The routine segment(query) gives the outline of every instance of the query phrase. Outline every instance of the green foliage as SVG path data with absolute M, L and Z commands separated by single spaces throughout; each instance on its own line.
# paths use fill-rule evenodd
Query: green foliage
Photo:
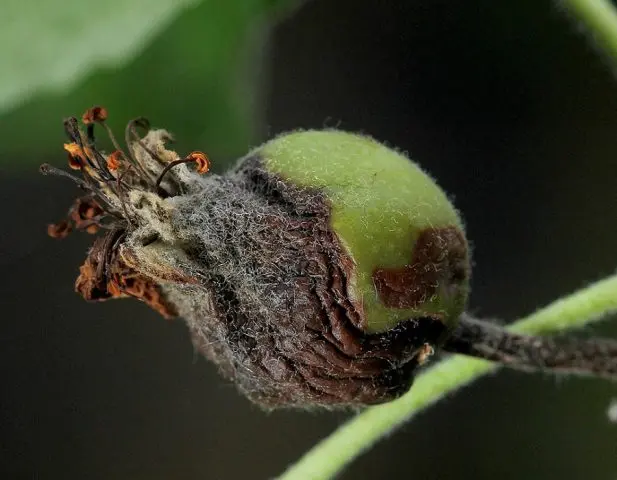
M 291 2 L 287 0 L 248 0 L 232 2 L 225 0 L 192 1 L 142 0 L 96 2 L 68 1 L 60 3 L 49 0 L 38 3 L 12 1 L 5 5 L 0 23 L 0 57 L 3 73 L 0 77 L 0 123 L 3 127 L 1 156 L 8 165 L 33 167 L 41 162 L 41 156 L 62 155 L 62 118 L 79 114 L 94 104 L 102 104 L 110 111 L 110 125 L 120 134 L 126 121 L 137 116 L 147 116 L 155 125 L 167 128 L 178 135 L 179 149 L 203 149 L 216 156 L 235 157 L 246 151 L 254 135 L 261 107 L 259 103 L 260 69 L 269 15 Z

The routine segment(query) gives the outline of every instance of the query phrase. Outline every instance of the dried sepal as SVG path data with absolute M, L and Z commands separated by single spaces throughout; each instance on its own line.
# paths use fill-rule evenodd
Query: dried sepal
M 113 298 L 120 298 L 131 297 L 142 301 L 168 319 L 174 318 L 177 314 L 174 307 L 164 297 L 159 286 L 151 280 L 132 269 L 122 260 L 117 249 L 111 247 L 123 233 L 112 231 L 105 236 L 97 239 L 90 250 L 85 262 L 80 268 L 80 273 L 75 283 L 75 290 L 87 301 L 101 301 Z
M 133 136 L 128 143 L 128 155 L 119 148 L 107 155 L 97 149 L 94 143 L 94 124 L 102 123 L 117 147 L 117 142 L 105 123 L 108 113 L 104 107 L 96 106 L 82 114 L 82 121 L 89 129 L 84 133 L 79 127 L 76 119 L 70 118 L 65 121 L 65 129 L 70 140 L 63 145 L 69 156 L 69 167 L 82 172 L 83 180 L 47 165 L 42 167 L 42 172 L 70 177 L 91 194 L 77 198 L 69 210 L 67 219 L 48 227 L 49 236 L 64 238 L 74 229 L 93 234 L 103 229 L 107 232 L 104 236 L 97 238 L 80 270 L 75 286 L 76 291 L 89 301 L 99 301 L 114 298 L 132 297 L 143 301 L 165 317 L 170 319 L 176 315 L 175 307 L 166 300 L 158 280 L 143 274 L 127 264 L 120 254 L 120 250 L 129 234 L 145 226 L 134 223 L 137 219 L 146 223 L 162 212 L 153 212 L 143 206 L 143 199 L 130 203 L 134 192 L 141 192 L 137 197 L 153 192 L 166 198 L 184 189 L 178 175 L 172 175 L 166 180 L 165 190 L 153 180 L 164 168 L 163 157 L 170 161 L 180 159 L 176 154 L 165 149 L 162 142 L 172 138 L 166 131 L 149 131 L 143 139 L 137 133 L 136 127 L 150 127 L 146 119 L 138 119 L 130 123 L 127 129 Z M 204 173 L 209 168 L 209 161 L 205 154 L 193 151 L 191 160 L 199 164 Z M 177 280 L 189 281 L 189 277 L 176 274 Z

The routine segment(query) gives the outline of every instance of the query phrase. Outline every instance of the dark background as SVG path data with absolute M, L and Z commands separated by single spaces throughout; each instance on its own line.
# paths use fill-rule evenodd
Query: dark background
M 511 320 L 614 271 L 617 264 L 617 81 L 604 61 L 553 2 L 532 0 L 512 2 L 313 0 L 274 30 L 267 52 L 265 117 L 261 139 L 292 128 L 330 126 L 365 132 L 409 152 L 448 191 L 465 217 L 475 261 L 471 309 L 477 314 Z M 260 412 L 218 377 L 213 366 L 195 356 L 182 321 L 166 322 L 138 302 L 110 302 L 96 306 L 84 303 L 71 289 L 90 239 L 77 235 L 59 243 L 45 237 L 45 224 L 60 218 L 76 192 L 63 181 L 39 177 L 32 167 L 28 173 L 1 172 L 0 202 L 4 216 L 0 240 L 2 327 L 0 342 L 1 415 L 0 468 L 2 478 L 105 479 L 260 479 L 274 476 L 349 417 L 348 413 Z M 617 425 L 608 423 L 606 410 L 617 389 L 606 382 L 501 371 L 441 401 L 359 459 L 341 477 L 348 479 L 412 478 L 433 479 L 617 479 Z M 616 321 L 586 331 L 617 335 Z M 59 164 L 65 156 L 58 154 L 45 160 Z M 178 104 L 191 105 L 178 89 Z

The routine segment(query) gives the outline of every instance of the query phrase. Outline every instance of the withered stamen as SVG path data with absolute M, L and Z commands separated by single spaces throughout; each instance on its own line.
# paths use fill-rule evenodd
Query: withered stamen
M 108 115 L 107 109 L 101 106 L 96 106 L 87 110 L 82 117 L 84 124 L 88 125 L 88 129 L 93 128 L 93 123 L 97 123 L 103 126 L 115 150 L 106 160 L 108 170 L 113 171 L 118 169 L 121 164 L 121 157 L 126 158 L 126 155 L 117 140 L 112 130 L 106 122 Z M 95 140 L 93 136 L 91 140 Z
M 123 177 L 134 167 L 129 164 L 124 172 L 121 173 L 117 178 L 117 187 L 118 197 L 125 217 L 131 227 L 135 227 L 136 225 L 134 221 L 131 217 L 128 211 L 126 204 L 126 192 L 122 188 L 122 183 Z
M 92 191 L 97 194 L 97 196 L 106 206 L 108 210 L 108 213 L 112 214 L 118 218 L 122 218 L 116 206 L 111 203 L 110 202 L 105 194 L 98 188 L 97 183 L 97 179 L 93 178 L 90 173 L 87 169 L 83 169 L 82 174 L 84 178 L 88 183 Z M 111 180 L 103 180 L 108 183 Z
M 113 132 L 109 126 L 106 122 L 102 121 L 101 124 L 105 129 L 111 142 L 114 147 L 116 151 L 119 151 L 126 157 L 123 150 L 117 141 Z
M 65 171 L 52 166 L 48 163 L 44 163 L 39 167 L 39 171 L 44 175 L 55 175 L 65 177 L 70 179 L 76 183 L 81 187 L 87 190 L 94 191 L 100 194 L 100 192 L 90 185 L 85 181 Z
M 108 209 L 107 213 L 116 217 L 121 218 L 117 213 L 118 213 L 115 207 L 111 204 L 109 202 L 106 197 L 95 185 L 88 182 L 87 180 L 93 181 L 92 179 L 85 170 L 82 170 L 85 180 L 75 176 L 65 171 L 52 166 L 50 164 L 44 163 L 39 167 L 39 171 L 44 175 L 54 175 L 64 177 L 70 179 L 82 188 L 95 194 L 106 205 Z
M 84 158 L 90 167 L 96 170 L 98 169 L 95 164 L 86 152 L 86 149 L 84 148 L 82 136 L 77 123 L 77 119 L 74 117 L 68 117 L 64 122 L 65 131 L 70 140 L 78 145 L 80 148 Z
M 201 152 L 193 152 L 186 157 L 182 159 L 175 160 L 167 164 L 160 174 L 156 181 L 155 185 L 158 189 L 164 177 L 170 170 L 176 166 L 181 164 L 195 162 L 198 167 L 197 171 L 200 173 L 205 173 L 209 170 L 210 162 L 207 156 Z
M 86 136 L 88 144 L 89 145 L 93 146 L 95 143 L 94 128 L 94 124 L 87 124 L 86 127 Z
M 135 126 L 139 126 L 146 129 L 149 128 L 149 121 L 143 117 L 139 117 L 130 121 L 129 121 L 125 129 L 125 141 L 129 154 L 130 159 L 133 165 L 135 166 L 138 176 L 142 178 L 148 185 L 152 185 L 152 179 L 148 172 L 144 169 L 137 159 L 131 143 L 131 135 L 135 130 Z
M 130 128 L 129 129 L 130 133 L 133 138 L 140 146 L 145 151 L 149 154 L 151 158 L 157 161 L 162 165 L 166 164 L 161 158 L 144 143 L 142 139 L 137 132 L 135 126 L 141 126 L 147 129 L 149 128 L 149 123 L 147 119 L 143 118 L 140 118 L 135 121 L 129 123 Z M 145 123 L 138 123 L 137 120 L 138 120 Z
M 93 142 L 90 146 L 90 151 L 94 152 L 95 157 L 100 167 L 97 171 L 104 173 L 103 178 L 118 197 L 122 205 L 122 209 L 125 214 L 128 221 L 132 225 L 133 223 L 128 216 L 126 207 L 124 203 L 124 194 L 119 176 L 117 179 L 111 172 L 118 169 L 121 163 L 118 157 L 124 154 L 119 147 L 106 159 L 95 147 Z M 84 118 L 94 118 L 97 123 L 103 124 L 110 135 L 114 144 L 115 140 L 111 131 L 104 122 L 107 117 L 107 111 L 102 107 L 95 107 L 91 110 L 98 108 L 103 110 L 104 114 L 88 111 L 84 114 Z M 94 124 L 90 123 L 88 126 L 89 135 L 94 142 Z

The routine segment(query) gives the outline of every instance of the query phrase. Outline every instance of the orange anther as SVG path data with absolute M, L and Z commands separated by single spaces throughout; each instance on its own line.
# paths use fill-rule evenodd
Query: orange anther
M 81 148 L 77 143 L 74 142 L 70 143 L 64 143 L 64 150 L 68 152 L 69 156 L 69 164 L 70 168 L 77 170 L 81 169 L 85 165 L 87 161 L 86 155 L 92 154 L 87 147 Z
M 85 125 L 93 123 L 102 122 L 106 120 L 108 115 L 107 111 L 104 107 L 100 106 L 94 106 L 86 111 L 82 116 L 82 120 Z
M 107 168 L 111 171 L 117 171 L 121 164 L 122 155 L 122 152 L 118 150 L 116 150 L 108 156 L 107 161 Z
M 201 174 L 207 173 L 210 169 L 210 161 L 207 155 L 202 152 L 196 151 L 190 153 L 186 158 L 191 160 L 195 162 L 197 167 L 197 172 Z
M 47 230 L 48 235 L 53 238 L 60 238 L 58 239 L 64 238 L 71 232 L 72 228 L 68 221 L 64 220 L 56 224 L 52 224 L 48 225 Z

